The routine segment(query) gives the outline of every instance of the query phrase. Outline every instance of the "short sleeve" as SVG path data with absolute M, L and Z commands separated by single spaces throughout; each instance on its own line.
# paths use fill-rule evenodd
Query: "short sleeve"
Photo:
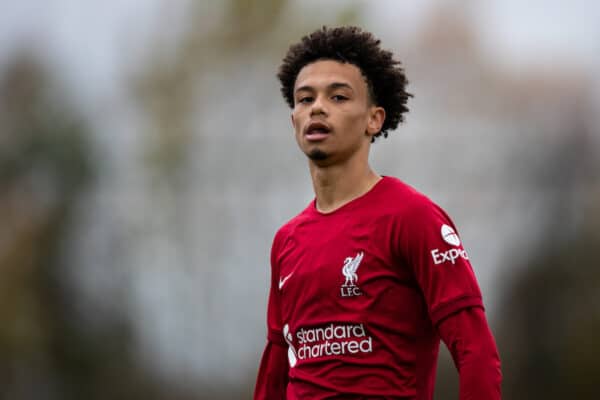
M 399 238 L 401 254 L 404 261 L 412 271 L 421 290 L 428 308 L 430 318 L 435 325 L 448 316 L 464 308 L 473 307 L 483 307 L 481 292 L 469 260 L 468 254 L 464 248 L 456 228 L 451 220 L 443 210 L 424 196 L 409 208 L 408 212 L 402 219 Z
M 279 271 L 278 258 L 281 236 L 279 231 L 276 235 L 272 245 L 270 261 L 271 265 L 271 279 L 267 311 L 267 334 L 268 340 L 274 343 L 282 345 L 286 345 L 286 344 L 283 338 L 281 317 L 280 294 L 278 288 Z

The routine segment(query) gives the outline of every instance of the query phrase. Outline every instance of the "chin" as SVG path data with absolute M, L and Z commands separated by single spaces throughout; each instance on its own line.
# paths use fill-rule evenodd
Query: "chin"
M 314 149 L 307 153 L 308 158 L 314 161 L 323 161 L 329 158 L 329 154 L 319 149 Z

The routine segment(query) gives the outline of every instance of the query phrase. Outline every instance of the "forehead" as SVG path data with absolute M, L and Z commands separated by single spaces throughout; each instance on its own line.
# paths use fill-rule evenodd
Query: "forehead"
M 301 69 L 294 85 L 295 89 L 305 86 L 310 86 L 316 88 L 325 87 L 332 83 L 345 83 L 349 85 L 354 89 L 360 91 L 366 91 L 366 82 L 359 68 L 352 64 L 339 62 L 334 60 L 321 60 L 308 64 Z

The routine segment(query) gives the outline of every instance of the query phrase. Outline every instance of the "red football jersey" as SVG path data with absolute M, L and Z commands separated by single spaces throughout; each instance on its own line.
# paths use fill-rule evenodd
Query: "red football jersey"
M 433 327 L 446 316 L 468 307 L 483 307 L 480 290 L 466 252 L 451 220 L 442 209 L 411 187 L 392 177 L 383 177 L 368 193 L 327 214 L 318 212 L 314 201 L 301 213 L 282 227 L 275 236 L 271 255 L 272 277 L 268 311 L 268 336 L 270 341 L 288 344 L 289 374 L 287 399 L 373 398 L 430 400 L 432 396 L 440 341 Z

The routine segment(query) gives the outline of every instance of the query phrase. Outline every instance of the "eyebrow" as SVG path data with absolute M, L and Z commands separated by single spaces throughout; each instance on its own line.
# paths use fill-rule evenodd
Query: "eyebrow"
M 327 89 L 332 90 L 336 89 L 345 88 L 350 90 L 353 91 L 353 89 L 349 84 L 341 82 L 333 82 L 327 86 Z M 315 91 L 314 87 L 307 85 L 299 87 L 295 91 L 296 93 L 302 91 Z

